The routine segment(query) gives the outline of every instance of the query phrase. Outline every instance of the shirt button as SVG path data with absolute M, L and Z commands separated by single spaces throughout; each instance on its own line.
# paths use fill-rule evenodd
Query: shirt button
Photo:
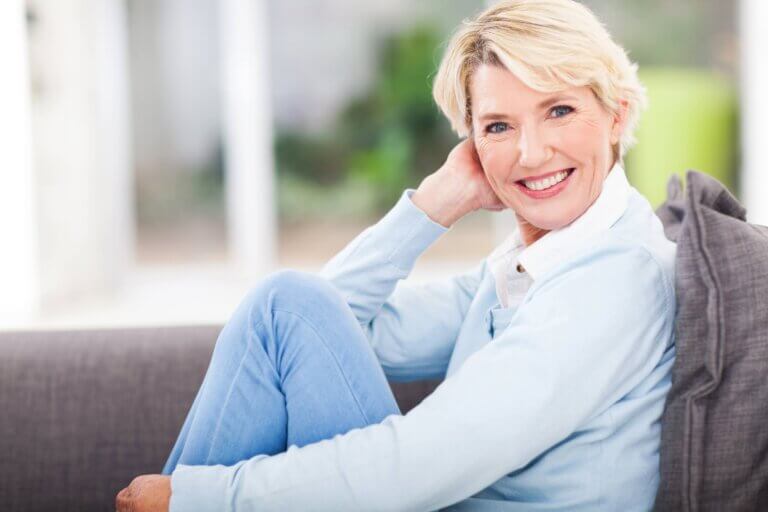
M 525 271 L 524 267 L 520 264 L 518 263 L 516 267 L 517 272 L 520 273 L 524 273 Z

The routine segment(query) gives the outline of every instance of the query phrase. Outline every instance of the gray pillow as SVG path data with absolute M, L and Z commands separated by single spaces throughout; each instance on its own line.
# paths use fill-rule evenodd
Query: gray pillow
M 660 460 L 660 485 L 655 505 L 657 511 L 715 511 L 768 510 L 768 228 L 747 223 L 745 209 L 721 183 L 705 174 L 689 170 L 686 174 L 686 189 L 683 195 L 679 178 L 674 175 L 668 185 L 668 199 L 656 212 L 664 224 L 667 236 L 677 242 L 676 273 L 677 316 L 676 321 L 676 359 L 672 374 L 672 384 L 663 412 Z

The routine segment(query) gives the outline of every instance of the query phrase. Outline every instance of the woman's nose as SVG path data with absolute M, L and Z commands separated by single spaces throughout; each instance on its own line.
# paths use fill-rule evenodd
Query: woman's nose
M 535 128 L 521 128 L 521 135 L 519 141 L 519 164 L 524 167 L 531 168 L 537 168 L 550 159 L 553 152 L 551 148 L 543 139 Z

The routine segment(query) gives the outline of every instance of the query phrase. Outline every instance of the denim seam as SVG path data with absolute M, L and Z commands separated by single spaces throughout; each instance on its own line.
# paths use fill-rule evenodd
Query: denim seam
M 236 371 L 226 395 L 215 429 L 212 435 L 212 441 L 205 459 L 205 465 L 209 465 L 211 454 L 216 442 L 224 415 L 224 411 L 228 405 L 238 377 L 242 370 L 246 356 L 250 353 L 250 338 L 253 331 L 264 323 L 261 321 L 254 326 L 248 328 L 248 342 L 238 365 L 237 371 Z
M 275 308 L 272 312 L 280 312 L 293 315 L 304 321 L 321 341 L 326 349 L 331 355 L 339 370 L 353 398 L 366 422 L 366 423 L 370 424 L 371 420 L 365 412 L 357 397 L 353 391 L 353 389 L 341 364 L 338 360 L 333 350 L 330 349 L 324 337 L 320 335 L 319 331 L 311 321 L 299 313 L 287 310 Z

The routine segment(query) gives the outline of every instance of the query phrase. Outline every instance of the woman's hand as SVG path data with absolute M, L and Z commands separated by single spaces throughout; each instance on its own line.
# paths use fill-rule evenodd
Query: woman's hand
M 163 475 L 142 475 L 135 478 L 128 487 L 124 488 L 116 497 L 116 512 L 168 512 L 171 493 L 171 477 Z
M 414 204 L 424 211 L 433 220 L 446 227 L 450 227 L 456 221 L 468 213 L 480 209 L 499 211 L 506 208 L 492 189 L 486 178 L 471 136 L 452 148 L 443 166 L 423 180 L 411 198 Z

